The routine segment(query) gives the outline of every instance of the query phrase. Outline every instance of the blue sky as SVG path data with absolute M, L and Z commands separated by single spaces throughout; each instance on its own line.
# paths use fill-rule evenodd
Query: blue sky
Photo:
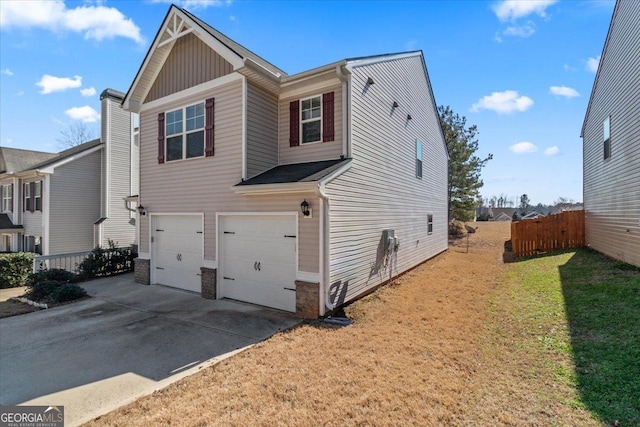
M 606 0 L 470 1 L 349 2 L 345 1 L 302 2 L 175 0 L 178 5 L 185 7 L 209 24 L 291 74 L 345 58 L 418 49 L 423 50 L 438 105 L 447 105 L 479 128 L 480 156 L 492 153 L 494 157 L 483 171 L 483 196 L 505 194 L 514 199 L 526 192 L 533 203 L 551 203 L 559 197 L 582 201 L 582 143 L 579 134 L 615 2 Z M 162 1 L 0 1 L 0 146 L 58 152 L 60 133 L 79 120 L 99 136 L 100 92 L 108 86 L 126 93 L 170 5 Z

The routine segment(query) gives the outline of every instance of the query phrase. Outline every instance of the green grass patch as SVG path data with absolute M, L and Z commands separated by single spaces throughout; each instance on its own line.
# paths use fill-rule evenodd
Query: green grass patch
M 527 337 L 520 345 L 533 352 L 547 370 L 554 382 L 565 384 L 576 389 L 581 402 L 571 404 L 584 407 L 603 423 L 612 424 L 618 421 L 621 426 L 640 426 L 640 268 L 611 260 L 595 251 L 580 249 L 525 259 L 515 264 L 510 272 L 518 285 L 512 288 L 512 299 L 515 306 L 514 315 L 528 331 Z

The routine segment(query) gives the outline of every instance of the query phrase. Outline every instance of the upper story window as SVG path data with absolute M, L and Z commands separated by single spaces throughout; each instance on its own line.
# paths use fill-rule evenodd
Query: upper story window
M 303 144 L 307 143 L 320 142 L 322 139 L 322 121 L 321 98 L 320 96 L 316 96 L 301 101 L 301 128 L 302 136 L 301 141 Z
M 610 127 L 610 115 L 604 120 L 603 127 L 603 144 L 604 158 L 605 160 L 611 157 L 611 150 Z
M 183 159 L 214 156 L 215 98 L 209 98 L 204 102 L 198 103 L 158 115 L 158 163 Z
M 11 212 L 13 207 L 13 184 L 7 185 L 2 185 L 2 212 Z
M 420 141 L 416 141 L 416 177 L 418 178 L 422 178 L 423 166 L 422 148 L 422 144 Z
M 31 195 L 31 183 L 25 183 L 24 185 L 24 189 L 23 193 L 24 197 L 23 210 L 33 212 L 33 207 Z
M 42 211 L 42 187 L 41 189 L 42 183 L 43 182 L 39 181 L 35 183 L 34 188 L 34 209 L 37 211 Z
M 166 113 L 166 160 L 170 161 L 196 157 L 203 157 L 205 149 L 204 145 L 205 139 L 205 122 L 204 103 L 200 103 L 183 108 Z
M 335 140 L 334 111 L 334 92 L 330 92 L 314 96 L 300 100 L 291 101 L 289 108 L 290 117 L 289 126 L 289 142 L 290 147 L 319 142 L 327 142 Z
M 23 211 L 35 212 L 36 211 L 42 211 L 42 181 L 35 182 L 25 183 L 23 187 L 24 202 L 23 205 Z

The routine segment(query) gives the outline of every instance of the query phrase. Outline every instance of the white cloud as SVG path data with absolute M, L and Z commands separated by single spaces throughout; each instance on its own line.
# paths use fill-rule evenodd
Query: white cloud
M 100 117 L 99 113 L 90 106 L 84 106 L 82 107 L 74 107 L 67 110 L 65 112 L 66 115 L 75 120 L 81 120 L 82 122 L 89 123 L 98 121 Z
M 524 141 L 526 142 L 520 142 L 510 146 L 509 150 L 516 154 L 533 153 L 537 151 L 538 149 L 533 143 Z
M 71 88 L 79 88 L 82 84 L 82 77 L 77 75 L 73 78 L 63 77 L 57 77 L 46 74 L 42 76 L 40 81 L 35 84 L 43 89 L 39 92 L 42 94 L 47 94 L 55 92 L 64 91 Z
M 58 32 L 63 31 L 72 31 L 84 34 L 84 39 L 94 39 L 99 41 L 116 37 L 123 37 L 131 39 L 139 43 L 145 43 L 139 28 L 132 19 L 125 17 L 117 8 L 98 5 L 80 6 L 68 9 L 62 0 L 50 1 L 30 1 L 27 8 L 24 3 L 15 1 L 0 1 L 0 28 L 27 28 L 36 27 Z
M 564 64 L 563 68 L 564 68 L 565 71 L 577 71 L 577 68 L 574 67 L 569 65 L 570 64 Z
M 497 3 L 492 7 L 497 17 L 502 21 L 515 20 L 532 14 L 536 14 L 542 17 L 546 17 L 546 9 L 553 4 L 557 2 L 557 0 L 504 0 Z
M 237 20 L 236 16 L 232 15 L 228 18 L 233 22 L 235 22 Z
M 22 96 L 26 93 L 22 90 L 20 90 L 15 94 L 18 96 Z
M 229 6 L 232 2 L 232 0 L 152 0 L 153 3 L 171 3 L 176 4 L 181 7 L 185 9 L 191 10 L 204 9 L 210 7 L 214 7 Z
M 557 146 L 553 146 L 546 149 L 545 148 L 544 154 L 548 156 L 554 156 L 558 154 L 559 153 L 559 149 Z
M 85 88 L 80 90 L 81 95 L 84 96 L 92 96 L 96 94 L 96 89 L 93 87 L 89 87 L 91 88 Z
M 591 57 L 587 59 L 585 68 L 588 71 L 595 73 L 597 72 L 600 60 L 600 55 L 596 56 L 598 57 Z
M 5 68 L 0 71 L 0 73 L 4 74 L 8 76 L 13 76 L 14 74 L 9 68 Z
M 503 35 L 507 36 L 511 36 L 525 38 L 532 36 L 535 32 L 534 24 L 530 23 L 525 25 L 519 26 L 512 26 L 508 27 L 503 31 Z
M 551 86 L 550 89 L 550 93 L 554 94 L 555 95 L 562 96 L 570 99 L 571 98 L 580 96 L 580 95 L 575 89 L 565 86 Z
M 475 112 L 485 109 L 495 111 L 500 114 L 507 114 L 518 111 L 523 112 L 530 108 L 535 103 L 532 99 L 526 96 L 520 96 L 517 91 L 509 90 L 501 92 L 494 92 L 490 95 L 483 97 L 473 104 L 470 111 Z

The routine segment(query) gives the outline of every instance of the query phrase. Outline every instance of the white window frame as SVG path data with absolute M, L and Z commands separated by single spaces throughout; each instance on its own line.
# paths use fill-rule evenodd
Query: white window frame
M 30 183 L 24 183 L 23 186 L 24 191 L 23 198 L 23 209 L 26 213 L 31 211 L 30 204 L 31 195 L 30 194 Z
M 37 181 L 34 185 L 34 203 L 33 210 L 36 211 L 42 211 L 42 181 Z
M 11 188 L 11 184 L 7 185 L 2 185 L 2 212 L 12 212 L 12 201 Z
M 415 151 L 415 157 L 416 161 L 415 168 L 415 174 L 418 179 L 422 179 L 423 175 L 423 164 L 424 166 L 423 157 L 423 143 L 418 140 L 416 140 Z
M 433 213 L 427 213 L 427 234 L 429 235 L 433 234 Z
M 604 160 L 608 160 L 611 156 L 611 147 L 610 126 L 610 122 L 611 116 L 607 116 L 603 123 L 603 156 Z
M 323 141 L 323 94 L 311 96 L 299 100 L 300 105 L 299 112 L 299 128 L 300 136 L 299 134 L 300 145 L 303 145 L 319 143 Z M 302 119 L 303 109 L 303 102 L 305 101 L 314 99 L 315 98 L 319 98 L 320 102 L 320 116 L 318 117 L 304 120 Z M 320 130 L 319 139 L 315 141 L 304 141 L 304 131 L 303 133 L 304 124 L 313 122 L 318 120 L 320 123 Z
M 164 125 L 165 129 L 164 141 L 165 159 L 166 162 L 172 162 L 192 159 L 203 158 L 206 154 L 206 109 L 205 102 L 201 101 L 178 108 L 170 110 L 165 112 L 165 121 Z M 187 136 L 198 132 L 202 132 L 202 155 L 187 157 Z M 202 105 L 202 126 L 191 130 L 187 130 L 187 109 L 191 107 L 197 107 L 198 105 Z M 182 146 L 182 157 L 177 159 L 168 159 L 168 139 L 181 136 Z M 169 125 L 168 118 L 169 114 L 177 111 L 182 111 L 181 128 L 181 132 L 169 135 L 167 131 L 167 126 Z M 199 116 L 195 116 L 194 118 L 201 117 Z

